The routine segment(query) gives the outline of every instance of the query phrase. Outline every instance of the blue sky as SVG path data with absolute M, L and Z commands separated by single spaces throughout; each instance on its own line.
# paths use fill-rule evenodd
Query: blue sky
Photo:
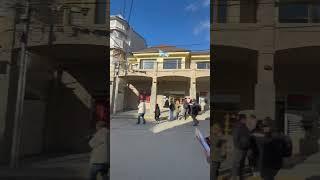
M 210 0 L 133 0 L 133 6 L 130 19 L 130 25 L 140 34 L 146 39 L 148 46 L 152 46 L 161 44 L 176 45 L 176 46 L 192 50 L 204 50 L 209 49 L 210 43 Z M 111 15 L 121 14 L 119 13 L 123 11 L 124 4 L 126 4 L 125 13 L 125 19 L 128 19 L 131 4 L 131 0 L 111 0 L 110 4 L 111 10 Z

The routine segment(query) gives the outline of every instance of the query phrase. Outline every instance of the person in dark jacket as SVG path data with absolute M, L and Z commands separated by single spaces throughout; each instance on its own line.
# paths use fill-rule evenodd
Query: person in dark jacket
M 248 151 L 251 145 L 250 143 L 251 137 L 252 125 L 253 118 L 249 118 L 244 114 L 239 114 L 239 119 L 237 124 L 233 131 L 233 141 L 234 145 L 233 152 L 232 176 L 232 180 L 238 180 L 238 179 L 242 180 L 243 178 L 242 176 Z
M 189 110 L 189 102 L 188 104 L 186 97 L 183 102 L 183 112 L 182 110 L 183 114 L 182 114 L 184 118 L 185 121 L 187 119 Z
M 161 115 L 160 109 L 158 104 L 156 104 L 154 114 L 155 112 L 155 120 L 158 122 L 160 122 L 160 113 Z
M 254 136 L 259 149 L 258 166 L 261 178 L 264 180 L 274 180 L 278 172 L 281 168 L 283 163 L 282 161 L 283 155 L 282 156 L 283 140 L 280 134 L 275 131 L 272 127 L 272 123 L 270 119 L 266 119 L 263 124 L 263 133 L 255 133 L 253 134 Z
M 198 126 L 199 122 L 196 118 L 199 113 L 201 109 L 200 105 L 194 100 L 192 101 L 191 110 L 191 114 L 193 121 L 193 126 Z

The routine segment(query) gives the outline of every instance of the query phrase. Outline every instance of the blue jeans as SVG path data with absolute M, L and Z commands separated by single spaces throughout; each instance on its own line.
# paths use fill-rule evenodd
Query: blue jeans
M 104 164 L 92 164 L 90 170 L 90 180 L 96 180 L 97 178 L 98 173 L 100 173 L 103 178 L 103 180 L 107 180 L 107 176 L 109 169 L 108 165 L 106 163 Z

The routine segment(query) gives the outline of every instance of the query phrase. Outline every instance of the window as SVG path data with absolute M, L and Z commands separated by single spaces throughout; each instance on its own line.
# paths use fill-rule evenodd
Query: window
M 141 60 L 140 63 L 140 69 L 154 69 L 155 64 L 156 60 L 154 60 L 149 59 L 147 60 Z
M 314 4 L 312 7 L 312 22 L 315 23 L 320 23 L 320 4 Z
M 240 23 L 256 23 L 256 15 L 257 5 L 256 0 L 241 0 L 240 3 Z
M 226 23 L 227 21 L 227 0 L 218 0 L 217 7 L 217 14 L 218 18 L 217 16 L 218 20 L 217 18 L 218 23 Z
M 106 10 L 107 4 L 106 0 L 96 0 L 97 4 L 96 2 L 96 9 L 95 20 L 95 24 L 106 24 Z
M 308 10 L 309 12 L 308 6 L 309 6 L 308 4 L 296 3 L 281 3 L 279 6 L 279 22 L 282 23 L 307 23 L 308 21 Z
M 163 69 L 181 69 L 181 59 L 165 59 L 163 65 Z
M 210 62 L 197 62 L 197 69 L 210 69 Z

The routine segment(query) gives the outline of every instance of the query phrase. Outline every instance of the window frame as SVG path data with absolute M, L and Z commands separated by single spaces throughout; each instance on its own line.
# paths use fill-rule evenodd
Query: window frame
M 171 58 L 173 59 L 169 58 L 171 59 L 164 59 L 163 62 L 163 69 L 167 70 L 171 70 L 182 69 L 182 59 L 180 58 Z M 166 68 L 165 65 L 166 63 L 167 65 L 168 61 L 176 61 L 175 65 L 176 63 L 176 68 Z
M 148 70 L 154 70 L 157 63 L 156 64 L 157 60 L 155 59 L 141 59 L 139 65 L 139 69 Z M 146 62 L 150 62 L 148 63 L 152 62 L 153 63 L 153 67 L 151 68 L 145 68 L 144 63 Z
M 210 69 L 210 61 L 197 61 L 196 64 L 196 68 L 200 70 L 206 70 Z M 199 66 L 197 65 L 201 64 L 202 62 L 205 66 L 205 68 L 199 68 Z

